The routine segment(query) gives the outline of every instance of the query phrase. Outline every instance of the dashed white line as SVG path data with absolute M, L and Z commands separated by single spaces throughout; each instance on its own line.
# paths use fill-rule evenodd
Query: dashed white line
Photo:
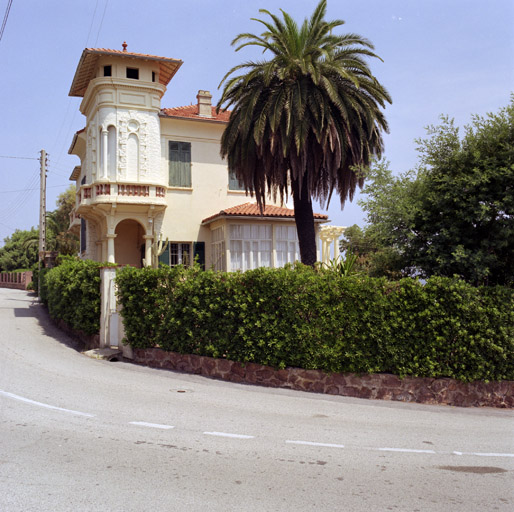
M 241 439 L 253 439 L 255 436 L 239 434 L 228 433 L 220 432 L 203 432 L 203 434 L 207 435 L 223 437 Z
M 166 429 L 171 429 L 176 428 L 173 426 L 164 424 L 160 424 L 152 423 L 141 421 L 131 421 L 133 422 L 129 422 L 129 424 L 140 426 L 148 427 L 150 428 L 163 429 L 168 430 Z
M 487 457 L 514 457 L 514 454 L 512 453 L 484 453 L 473 452 L 471 455 Z
M 373 450 L 384 451 L 398 452 L 411 453 L 435 454 L 436 452 L 433 450 L 414 449 L 394 448 L 389 448 L 385 447 L 387 448 L 376 448 Z
M 340 444 L 329 443 L 315 442 L 308 441 L 294 440 L 286 440 L 285 442 L 289 444 L 294 444 L 312 446 L 322 447 L 337 448 L 344 448 L 344 445 Z
M 26 398 L 20 396 L 15 394 L 0 390 L 0 395 L 1 395 L 20 401 L 33 405 L 49 409 L 76 415 L 87 417 L 94 417 L 94 415 L 92 414 L 82 412 L 54 406 L 36 401 Z

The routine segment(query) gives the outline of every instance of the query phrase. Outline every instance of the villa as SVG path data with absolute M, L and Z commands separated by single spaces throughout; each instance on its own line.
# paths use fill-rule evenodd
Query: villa
M 203 267 L 231 271 L 252 269 L 260 266 L 279 267 L 300 259 L 293 210 L 269 199 L 262 214 L 220 157 L 220 140 L 230 112 L 216 112 L 210 92 L 200 90 L 193 105 L 162 109 L 161 101 L 168 85 L 182 64 L 181 60 L 129 52 L 125 43 L 122 50 L 84 49 L 68 95 L 81 98 L 80 111 L 86 118 L 86 126 L 74 135 L 69 152 L 79 157 L 81 163 L 73 169 L 70 179 L 76 182 L 77 193 L 75 210 L 71 213 L 71 228 L 80 233 L 80 255 L 84 258 L 139 267 L 158 261 L 171 265 L 192 263 L 196 259 Z M 327 215 L 314 214 L 318 247 L 321 224 L 328 222 Z

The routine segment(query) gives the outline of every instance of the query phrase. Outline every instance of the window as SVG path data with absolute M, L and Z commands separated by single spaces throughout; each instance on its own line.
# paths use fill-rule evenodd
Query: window
M 126 68 L 126 77 L 130 79 L 133 79 L 138 80 L 139 78 L 139 69 L 135 68 Z
M 188 243 L 170 243 L 170 266 L 173 266 L 181 264 L 188 267 L 191 263 L 191 245 Z
M 82 253 L 86 251 L 87 247 L 87 227 L 86 222 L 84 218 L 80 218 L 80 252 Z
M 204 270 L 205 266 L 205 242 L 172 242 L 167 244 L 165 249 L 159 257 L 159 262 L 171 266 L 181 265 L 190 266 L 196 261 Z
M 226 268 L 225 259 L 225 250 L 224 227 L 222 226 L 213 230 L 211 235 L 212 239 L 211 248 L 212 266 L 214 270 L 219 271 L 224 271 Z
M 293 263 L 296 261 L 300 260 L 299 248 L 297 234 L 296 226 L 277 226 L 275 231 L 276 239 L 276 247 L 277 267 L 282 267 L 287 263 Z
M 183 142 L 169 141 L 169 186 L 190 188 L 192 186 L 191 173 L 191 143 L 187 142 Z
M 229 231 L 230 237 L 230 271 L 242 270 L 243 271 L 260 267 L 271 267 L 272 239 L 272 229 L 271 225 L 261 224 L 232 224 Z
M 229 171 L 229 190 L 234 191 L 244 191 L 245 189 L 244 184 L 237 179 L 234 171 L 230 170 Z
M 156 80 L 156 74 L 153 70 L 152 72 L 152 82 L 155 82 Z
M 112 67 L 111 65 L 107 65 L 103 67 L 103 76 L 106 77 L 111 77 L 112 75 Z

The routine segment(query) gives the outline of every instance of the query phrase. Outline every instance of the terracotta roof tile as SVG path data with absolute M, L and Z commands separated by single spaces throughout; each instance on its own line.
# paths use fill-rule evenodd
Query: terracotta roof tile
M 216 111 L 216 107 L 211 107 L 212 111 L 212 117 L 204 117 L 198 115 L 198 104 L 194 105 L 184 106 L 178 107 L 161 109 L 160 117 L 172 117 L 192 119 L 201 120 L 221 122 L 225 123 L 228 122 L 230 115 L 230 111 L 220 111 L 217 115 Z
M 172 61 L 176 61 L 176 59 L 165 57 L 147 54 L 138 53 L 112 49 L 100 48 L 86 48 L 85 50 L 92 52 L 106 54 L 121 54 L 122 56 L 133 57 L 140 57 L 152 59 L 167 60 Z
M 221 210 L 221 211 L 203 220 L 201 224 L 207 224 L 219 217 L 231 216 L 238 217 L 259 217 L 282 218 L 294 218 L 294 210 L 288 208 L 269 205 L 266 205 L 262 214 L 257 204 L 258 203 L 244 203 L 246 204 L 239 205 Z M 317 220 L 324 221 L 328 220 L 328 215 L 316 213 L 314 213 L 314 219 Z
M 69 96 L 83 97 L 90 81 L 94 78 L 98 59 L 102 56 L 112 56 L 158 62 L 159 68 L 159 83 L 166 86 L 173 77 L 182 64 L 181 60 L 153 55 L 101 48 L 85 48 L 80 59 L 70 90 Z

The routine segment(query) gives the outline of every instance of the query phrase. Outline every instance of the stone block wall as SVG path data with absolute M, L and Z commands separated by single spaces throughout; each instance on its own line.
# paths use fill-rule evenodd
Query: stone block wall
M 167 369 L 235 382 L 352 397 L 468 407 L 473 406 L 483 406 L 507 408 L 514 408 L 514 381 L 464 383 L 453 379 L 445 378 L 437 379 L 408 377 L 401 379 L 391 374 L 328 374 L 318 370 L 306 370 L 295 368 L 289 368 L 278 370 L 254 363 L 242 364 L 228 360 L 194 355 L 184 355 L 154 348 L 150 349 L 133 349 L 133 361 L 148 366 Z

